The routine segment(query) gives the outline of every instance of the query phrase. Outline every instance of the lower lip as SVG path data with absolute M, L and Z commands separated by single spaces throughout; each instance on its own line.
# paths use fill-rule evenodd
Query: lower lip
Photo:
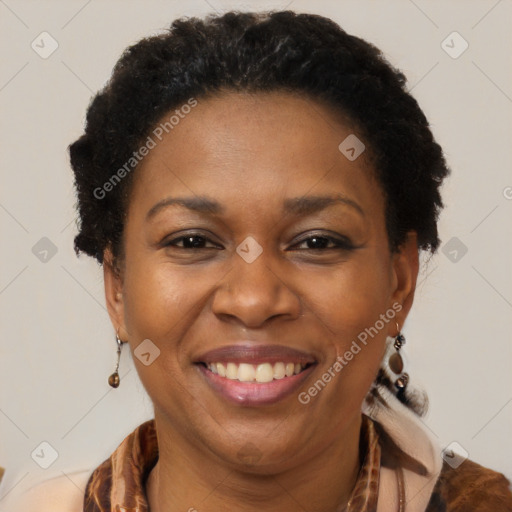
M 212 372 L 200 363 L 197 367 L 212 389 L 220 394 L 225 398 L 234 403 L 239 405 L 248 406 L 269 405 L 280 401 L 297 391 L 300 386 L 313 370 L 314 364 L 310 366 L 298 374 L 280 379 L 275 379 L 267 383 L 247 382 L 243 382 L 226 378 Z

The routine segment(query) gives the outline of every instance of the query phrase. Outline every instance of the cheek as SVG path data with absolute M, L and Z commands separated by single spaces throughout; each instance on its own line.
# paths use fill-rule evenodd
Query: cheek
M 304 295 L 312 299 L 315 316 L 324 326 L 329 346 L 326 351 L 328 355 L 324 368 L 336 375 L 334 387 L 339 391 L 325 398 L 335 403 L 342 396 L 346 407 L 352 402 L 355 404 L 363 398 L 374 379 L 379 367 L 385 351 L 385 342 L 389 332 L 393 329 L 396 312 L 390 301 L 392 294 L 392 286 L 390 270 L 383 259 L 369 254 L 368 257 L 359 258 L 341 267 L 331 274 L 320 278 L 310 285 Z M 350 397 L 345 393 L 350 389 Z
M 180 321 L 190 308 L 190 304 L 193 300 L 198 288 L 194 286 L 178 272 L 170 273 L 169 266 L 153 264 L 148 260 L 127 265 L 126 279 L 124 285 L 125 299 L 125 319 L 129 333 L 135 338 L 148 338 L 158 340 L 165 336 L 172 336 L 174 326 L 179 329 Z
M 211 267 L 202 269 L 192 266 L 178 266 L 149 258 L 126 262 L 126 278 L 124 283 L 125 303 L 125 320 L 128 332 L 134 341 L 150 338 L 162 349 L 162 355 L 174 355 L 174 360 L 168 363 L 174 366 L 183 344 L 199 319 L 204 315 L 210 301 L 212 294 L 226 270 L 220 267 L 216 269 Z M 204 335 L 203 331 L 197 335 Z
M 125 282 L 125 301 L 124 306 L 125 320 L 128 332 L 132 339 L 136 340 L 142 338 L 158 339 L 158 327 L 162 325 L 163 312 L 167 310 L 167 316 L 170 321 L 172 319 L 174 308 L 170 308 L 166 307 L 173 301 L 173 290 L 168 287 L 157 286 L 158 284 L 154 279 L 155 276 L 150 271 L 146 271 L 139 273 L 137 269 L 131 269 Z
M 183 383 L 180 378 L 180 347 L 189 325 L 189 319 L 197 313 L 197 305 L 201 303 L 201 289 L 182 272 L 172 271 L 170 265 L 152 262 L 150 258 L 130 262 L 127 259 L 124 286 L 125 301 L 124 306 L 124 316 L 134 363 L 138 374 L 146 390 L 155 404 L 161 408 L 170 403 L 177 403 L 177 399 L 183 392 Z M 150 352 L 150 360 L 139 359 L 138 354 L 143 353 L 141 349 L 143 340 L 149 340 L 153 343 L 143 351 Z
M 381 314 L 385 314 L 391 307 L 392 285 L 389 267 L 383 259 L 369 253 L 353 259 L 329 273 L 324 271 L 306 280 L 308 286 L 303 290 L 303 295 L 319 318 L 342 345 L 348 343 L 350 339 L 366 329 L 374 325 L 379 319 Z M 384 327 L 379 323 L 380 330 L 388 331 L 388 321 Z

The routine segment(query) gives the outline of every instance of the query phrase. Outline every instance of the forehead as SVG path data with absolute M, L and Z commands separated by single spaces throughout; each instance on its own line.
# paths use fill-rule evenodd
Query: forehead
M 325 105 L 312 99 L 284 92 L 254 93 L 227 92 L 213 97 L 197 99 L 197 105 L 190 109 L 175 109 L 164 116 L 150 134 L 155 144 L 136 170 L 132 199 L 149 207 L 167 195 L 214 195 L 234 206 L 245 206 L 250 198 L 255 201 L 254 206 L 271 205 L 274 198 L 282 203 L 286 197 L 333 192 L 352 196 L 355 201 L 367 201 L 381 194 L 380 188 L 373 178 L 374 172 L 364 151 L 356 160 L 348 159 L 339 147 L 347 138 L 355 136 L 353 127 Z

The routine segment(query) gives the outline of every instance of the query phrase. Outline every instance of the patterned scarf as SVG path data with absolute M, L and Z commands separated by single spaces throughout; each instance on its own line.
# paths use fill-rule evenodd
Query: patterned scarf
M 145 487 L 148 476 L 158 460 L 158 446 L 154 420 L 149 420 L 138 427 L 123 441 L 110 457 L 94 470 L 87 484 L 84 500 L 84 512 L 148 512 L 149 508 Z M 339 509 L 339 512 L 375 512 L 377 504 L 381 453 L 378 434 L 371 419 L 363 413 L 360 442 L 360 451 L 363 461 L 358 477 L 347 506 Z

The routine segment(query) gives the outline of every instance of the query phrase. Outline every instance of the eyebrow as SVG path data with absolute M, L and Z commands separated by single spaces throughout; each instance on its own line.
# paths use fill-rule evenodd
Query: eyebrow
M 315 213 L 335 204 L 341 204 L 349 206 L 363 216 L 365 215 L 364 211 L 358 203 L 347 197 L 340 194 L 326 196 L 303 196 L 284 200 L 283 207 L 283 212 L 299 216 L 305 216 Z M 170 197 L 156 203 L 148 212 L 146 216 L 147 221 L 154 217 L 158 212 L 167 207 L 176 205 L 197 212 L 215 215 L 225 213 L 225 207 L 215 200 L 204 196 L 198 196 L 194 197 Z
M 199 196 L 195 197 L 183 197 L 167 198 L 155 204 L 148 212 L 146 216 L 146 220 L 149 220 L 153 217 L 160 211 L 165 208 L 171 206 L 176 205 L 201 213 L 217 214 L 222 213 L 225 211 L 224 207 L 216 201 L 204 196 Z
M 341 194 L 335 194 L 337 195 L 323 196 L 305 196 L 284 200 L 284 212 L 299 215 L 306 215 L 318 212 L 332 205 L 341 204 L 348 206 L 354 209 L 363 216 L 366 214 L 358 203 L 351 199 Z

